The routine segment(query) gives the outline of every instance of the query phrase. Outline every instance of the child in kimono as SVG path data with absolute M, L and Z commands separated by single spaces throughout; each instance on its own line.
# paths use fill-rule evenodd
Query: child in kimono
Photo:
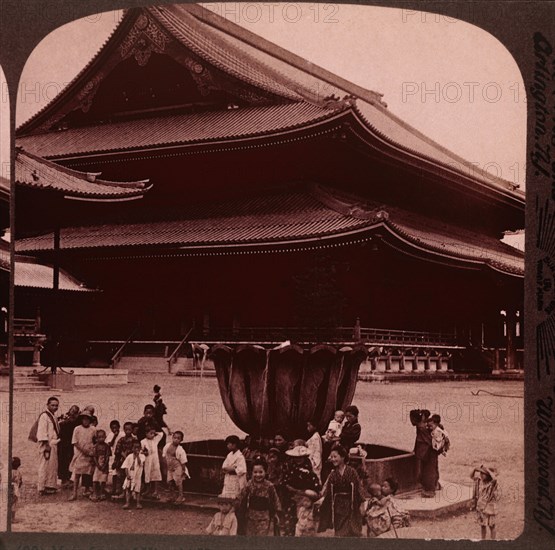
M 246 461 L 243 454 L 239 449 L 240 440 L 237 436 L 232 435 L 227 437 L 225 441 L 229 452 L 222 465 L 222 470 L 224 474 L 224 482 L 222 495 L 228 498 L 236 499 L 247 484 L 247 468 Z
M 382 482 L 381 490 L 383 498 L 382 499 L 387 509 L 389 515 L 391 519 L 391 523 L 394 528 L 406 527 L 410 526 L 410 517 L 409 513 L 405 511 L 394 496 L 397 491 L 399 486 L 397 481 L 393 478 L 390 477 Z
M 151 427 L 146 430 L 146 437 L 141 442 L 141 447 L 146 458 L 144 466 L 145 482 L 148 486 L 145 496 L 147 495 L 159 501 L 159 495 L 157 491 L 158 482 L 162 480 L 159 455 L 158 452 L 158 444 L 164 434 L 162 431 L 158 432 L 153 428 Z
M 310 490 L 306 490 L 301 496 L 298 502 L 297 509 L 297 522 L 295 528 L 295 536 L 299 537 L 308 536 L 315 536 L 316 532 L 317 522 L 315 516 L 315 510 L 314 503 L 319 499 L 319 495 L 316 491 Z
M 370 497 L 362 506 L 362 510 L 367 526 L 367 537 L 376 537 L 390 529 L 391 525 L 391 520 L 386 507 L 386 499 L 383 498 L 381 485 L 378 483 L 372 483 L 369 487 Z
M 334 413 L 334 418 L 330 421 L 327 429 L 324 436 L 324 440 L 329 443 L 331 443 L 339 441 L 345 417 L 345 413 L 341 410 L 339 410 Z
M 219 511 L 215 514 L 205 532 L 210 535 L 223 536 L 233 536 L 237 535 L 237 519 L 233 507 L 233 500 L 221 495 L 218 498 Z
M 141 441 L 135 440 L 133 443 L 133 448 L 132 453 L 127 456 L 122 465 L 122 468 L 125 472 L 125 480 L 123 484 L 123 488 L 125 492 L 125 499 L 126 501 L 123 508 L 128 510 L 132 495 L 136 501 L 136 508 L 141 509 L 140 497 L 142 477 L 146 458 L 142 451 Z
M 472 471 L 471 478 L 473 478 L 475 483 L 474 488 L 474 505 L 476 512 L 476 518 L 481 527 L 481 538 L 486 540 L 487 532 L 487 527 L 489 527 L 492 540 L 496 539 L 496 526 L 497 504 L 499 496 L 497 477 L 497 473 L 495 468 L 482 465 L 480 468 L 476 468 Z
M 172 435 L 172 441 L 164 446 L 162 456 L 166 459 L 167 469 L 167 482 L 170 488 L 171 494 L 171 500 L 175 499 L 173 498 L 175 488 L 177 488 L 178 496 L 174 503 L 181 503 L 184 501 L 183 494 L 183 482 L 185 478 L 190 478 L 189 473 L 186 465 L 188 460 L 186 453 L 181 444 L 184 438 L 183 432 L 179 431 L 175 431 Z
M 73 492 L 69 499 L 71 501 L 76 500 L 79 484 L 84 476 L 88 476 L 92 483 L 92 476 L 94 469 L 94 445 L 93 440 L 97 430 L 91 426 L 92 415 L 87 411 L 80 413 L 78 419 L 81 425 L 77 426 L 74 430 L 72 438 L 72 442 L 74 449 L 74 453 L 72 461 L 70 465 L 70 470 L 74 478 Z M 83 496 L 89 496 L 91 493 L 87 484 L 84 488 Z
M 103 430 L 96 430 L 96 442 L 93 449 L 94 468 L 93 479 L 94 488 L 95 492 L 91 496 L 91 501 L 106 500 L 105 492 L 105 488 L 108 477 L 110 456 L 111 456 L 111 451 L 110 447 L 106 442 L 106 432 Z
M 264 460 L 260 459 L 253 463 L 252 478 L 241 492 L 239 499 L 238 507 L 245 526 L 245 534 L 248 536 L 273 536 L 275 527 L 279 524 L 278 515 L 281 511 L 281 505 L 274 486 L 271 482 L 266 479 L 267 466 Z
M 450 442 L 449 437 L 447 433 L 443 428 L 441 424 L 441 418 L 438 414 L 433 414 L 430 418 L 428 422 L 431 434 L 432 440 L 432 447 L 438 454 L 440 453 L 445 456 L 450 447 Z

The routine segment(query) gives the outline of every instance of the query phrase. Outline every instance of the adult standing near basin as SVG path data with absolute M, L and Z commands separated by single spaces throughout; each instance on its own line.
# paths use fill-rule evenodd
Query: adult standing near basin
M 323 495 L 316 505 L 320 506 L 320 520 L 318 531 L 322 532 L 333 527 L 335 536 L 348 537 L 360 537 L 362 533 L 362 519 L 360 511 L 360 506 L 365 497 L 365 492 L 360 479 L 355 469 L 347 464 L 348 452 L 343 446 L 337 445 L 332 449 L 329 459 L 334 467 L 324 486 Z
M 58 466 L 58 452 L 57 447 L 60 440 L 60 432 L 59 425 L 56 415 L 59 405 L 59 399 L 53 396 L 48 399 L 45 411 L 42 412 L 38 419 L 36 437 L 39 448 L 38 465 L 38 480 L 37 487 L 40 495 L 47 495 L 57 492 Z
M 352 405 L 345 408 L 345 422 L 342 428 L 339 444 L 347 450 L 347 451 L 354 446 L 356 442 L 360 439 L 361 433 L 361 426 L 358 421 L 359 413 L 358 407 Z
M 426 498 L 434 498 L 439 476 L 438 471 L 438 453 L 433 449 L 431 433 L 428 426 L 428 420 L 431 414 L 429 410 L 421 410 L 417 409 L 410 411 L 409 416 L 411 423 L 416 427 L 416 435 L 414 452 L 417 460 L 417 465 L 418 477 L 423 489 L 422 496 Z
M 317 423 L 314 419 L 307 423 L 307 431 L 309 435 L 306 445 L 310 452 L 310 460 L 312 464 L 313 470 L 320 480 L 321 482 L 323 446 L 322 439 L 317 429 Z
M 71 474 L 69 467 L 73 457 L 73 451 L 72 438 L 75 427 L 79 425 L 78 418 L 80 408 L 76 405 L 72 405 L 66 414 L 62 416 L 58 419 L 60 436 L 60 442 L 58 445 L 58 476 L 62 482 L 62 487 L 66 487 L 70 484 Z
M 310 451 L 305 445 L 300 445 L 286 451 L 287 460 L 283 474 L 282 482 L 283 493 L 279 495 L 283 498 L 282 507 L 284 516 L 283 529 L 283 535 L 288 536 L 294 536 L 297 519 L 297 499 L 304 494 L 306 490 L 312 490 L 319 493 L 321 486 L 318 476 L 314 473 L 310 459 Z

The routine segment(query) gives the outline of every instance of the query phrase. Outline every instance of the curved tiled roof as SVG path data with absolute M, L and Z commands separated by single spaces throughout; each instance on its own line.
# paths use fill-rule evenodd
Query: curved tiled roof
M 22 287 L 48 289 L 53 289 L 54 272 L 52 266 L 39 263 L 34 258 L 22 256 L 16 256 L 14 264 L 15 268 L 14 279 L 14 285 L 17 287 Z M 59 290 L 80 291 L 84 291 L 89 292 L 94 290 L 87 287 L 81 282 L 64 270 L 60 268 L 59 273 Z M 10 256 L 9 243 L 2 240 L 0 243 L 0 270 L 6 272 L 10 272 Z
M 181 220 L 141 223 L 63 228 L 60 234 L 60 250 L 107 249 L 150 250 L 144 253 L 162 253 L 166 250 L 210 254 L 216 250 L 232 253 L 253 246 L 269 250 L 285 246 L 307 246 L 318 247 L 335 243 L 369 239 L 378 228 L 387 228 L 386 242 L 421 250 L 421 256 L 440 256 L 450 263 L 466 263 L 475 268 L 488 266 L 511 275 L 524 276 L 524 256 L 522 252 L 491 237 L 404 211 L 400 209 L 366 201 L 359 202 L 339 197 L 330 190 L 315 186 L 310 193 L 300 191 L 239 200 L 221 204 L 191 205 L 190 211 L 184 211 Z M 53 251 L 54 238 L 52 233 L 18 240 L 16 246 L 18 252 Z
M 147 186 L 148 180 L 132 182 L 115 182 L 98 179 L 99 174 L 81 172 L 64 167 L 25 151 L 19 148 L 16 157 L 15 175 L 17 184 L 26 187 L 56 191 L 67 197 L 100 200 L 128 200 L 141 197 L 151 186 Z
M 270 106 L 233 109 L 225 111 L 208 111 L 201 113 L 188 114 L 133 120 L 115 123 L 77 128 L 43 134 L 35 134 L 19 138 L 16 143 L 37 155 L 49 158 L 59 158 L 82 154 L 139 149 L 149 147 L 157 147 L 181 144 L 208 142 L 220 139 L 228 139 L 252 136 L 261 136 L 307 126 L 336 116 L 338 111 L 323 108 L 304 102 L 296 102 Z
M 15 264 L 14 283 L 16 287 L 22 287 L 48 289 L 53 289 L 54 271 L 52 266 L 41 264 L 26 258 L 16 258 Z M 79 281 L 63 269 L 59 269 L 59 290 L 89 292 L 93 292 L 96 290 L 88 288 L 84 283 Z
M 309 195 L 300 192 L 286 195 L 277 195 L 233 202 L 221 205 L 194 206 L 189 213 L 192 217 L 182 220 L 72 228 L 62 229 L 60 233 L 60 249 L 75 249 L 105 247 L 161 246 L 182 246 L 191 247 L 244 245 L 278 243 L 290 240 L 297 241 L 345 233 L 364 227 L 367 223 L 331 210 Z M 53 245 L 53 235 L 49 234 L 17 241 L 18 250 L 50 250 Z

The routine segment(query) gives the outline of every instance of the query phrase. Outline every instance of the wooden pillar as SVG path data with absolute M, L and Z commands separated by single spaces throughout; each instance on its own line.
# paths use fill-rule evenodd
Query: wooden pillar
M 60 228 L 56 226 L 54 233 L 54 250 L 53 273 L 53 290 L 59 290 L 59 261 L 60 239 Z
M 41 316 L 40 307 L 37 307 L 36 311 L 35 322 L 35 332 L 36 334 L 40 334 L 41 330 Z
M 361 318 L 357 317 L 354 328 L 354 341 L 359 342 L 361 339 L 361 328 L 360 319 Z
M 515 340 L 516 330 L 516 312 L 514 308 L 508 308 L 506 311 L 506 357 L 505 368 L 508 370 L 517 369 L 516 344 Z

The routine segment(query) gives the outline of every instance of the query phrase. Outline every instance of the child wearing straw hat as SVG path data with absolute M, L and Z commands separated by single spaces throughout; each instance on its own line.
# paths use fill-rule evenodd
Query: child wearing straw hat
M 479 468 L 475 468 L 471 474 L 471 478 L 474 479 L 474 504 L 476 512 L 476 518 L 481 527 L 481 538 L 486 540 L 488 526 L 490 529 L 491 540 L 496 538 L 496 526 L 497 504 L 499 497 L 497 477 L 497 470 L 492 466 L 481 465 Z

